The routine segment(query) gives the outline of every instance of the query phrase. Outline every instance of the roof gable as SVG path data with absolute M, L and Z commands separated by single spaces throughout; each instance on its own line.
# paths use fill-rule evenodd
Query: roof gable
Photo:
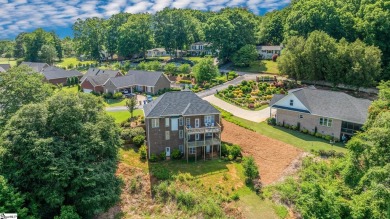
M 165 77 L 166 76 L 162 73 L 164 72 L 154 71 L 140 71 L 130 70 L 127 75 L 119 77 L 111 78 L 110 79 L 114 86 L 118 88 L 126 87 L 136 85 L 151 86 L 155 86 L 158 81 L 161 77 Z
M 41 72 L 46 68 L 50 66 L 46 63 L 32 62 L 22 62 L 21 65 L 26 65 L 31 68 L 36 72 Z
M 72 70 L 68 71 L 61 68 L 56 67 L 52 66 L 48 66 L 50 67 L 47 67 L 42 70 L 42 74 L 45 76 L 46 80 L 50 80 L 62 78 L 77 77 L 81 76 L 83 75 L 79 72 L 75 70 Z
M 6 71 L 11 68 L 10 64 L 0 64 L 0 73 L 2 68 L 5 72 Z
M 220 112 L 216 109 L 208 102 L 202 99 L 195 94 L 191 91 L 178 91 L 174 92 L 168 92 L 162 95 L 155 100 L 145 105 L 144 108 L 145 117 L 151 117 L 178 116 L 202 115 L 211 114 L 220 114 Z

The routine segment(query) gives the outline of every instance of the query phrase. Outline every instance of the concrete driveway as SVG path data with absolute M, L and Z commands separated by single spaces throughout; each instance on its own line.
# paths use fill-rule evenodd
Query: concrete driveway
M 202 98 L 212 104 L 217 106 L 229 112 L 238 117 L 251 121 L 256 122 L 260 122 L 265 121 L 269 116 L 270 118 L 270 108 L 268 107 L 262 110 L 256 111 L 249 110 L 243 109 L 241 108 L 226 102 L 212 95 Z M 276 110 L 273 110 L 273 114 L 274 112 Z

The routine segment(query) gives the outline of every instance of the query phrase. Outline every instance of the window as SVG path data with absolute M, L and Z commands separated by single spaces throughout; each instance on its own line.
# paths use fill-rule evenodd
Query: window
M 165 134 L 165 140 L 170 140 L 170 131 L 166 131 Z
M 195 140 L 199 140 L 200 138 L 200 134 L 196 134 L 195 136 Z
M 186 118 L 186 126 L 190 126 L 191 125 L 190 122 L 190 118 Z
M 321 126 L 325 126 L 330 127 L 332 126 L 332 119 L 328 118 L 325 118 L 321 117 L 319 122 Z
M 299 116 L 300 119 L 303 119 L 303 115 L 301 113 Z
M 195 154 L 196 153 L 196 149 L 194 148 L 189 148 L 189 154 Z
M 170 121 L 169 123 L 169 118 L 165 118 L 165 127 L 169 127 Z
M 183 130 L 179 130 L 179 139 L 183 139 Z
M 195 128 L 199 128 L 200 126 L 200 120 L 201 119 L 197 118 L 195 120 Z
M 291 99 L 290 102 L 290 106 L 293 106 L 294 104 L 294 100 Z
M 206 126 L 212 126 L 212 123 L 214 123 L 214 115 L 206 115 L 204 118 L 204 122 Z
M 180 117 L 179 120 L 179 126 L 183 126 L 183 117 Z
M 184 149 L 183 145 L 179 145 L 179 150 L 182 154 L 184 151 Z
M 171 131 L 177 131 L 178 129 L 178 118 L 172 118 L 171 121 Z
M 158 128 L 159 126 L 159 119 L 153 119 L 151 120 L 152 124 L 152 128 Z

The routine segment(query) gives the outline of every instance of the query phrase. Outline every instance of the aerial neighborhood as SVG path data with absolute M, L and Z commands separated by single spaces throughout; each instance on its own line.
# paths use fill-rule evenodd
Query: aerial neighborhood
M 159 1 L 128 2 L 124 1 L 98 1 L 97 5 L 80 1 L 38 3 L 34 1 L 4 3 L 7 10 L 0 15 L 0 64 L 0 218 L 112 219 L 125 218 L 322 218 L 390 219 L 390 111 L 390 45 L 386 37 L 390 34 L 390 8 L 385 0 L 370 1 L 296 0 L 275 2 L 271 4 L 240 1 L 223 5 L 216 2 L 190 3 L 183 6 L 178 1 L 164 5 Z M 45 16 L 48 23 L 31 21 L 36 16 Z M 25 16 L 11 10 L 26 12 Z M 52 6 L 51 13 L 43 9 Z

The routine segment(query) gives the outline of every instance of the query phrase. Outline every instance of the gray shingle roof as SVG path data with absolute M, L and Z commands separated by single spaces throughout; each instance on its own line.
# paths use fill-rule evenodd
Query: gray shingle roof
M 0 66 L 0 73 L 5 72 L 7 71 Z
M 26 65 L 33 69 L 36 72 L 42 72 L 44 68 L 49 67 L 50 66 L 46 63 L 32 62 L 22 62 L 21 65 Z
M 269 104 L 271 106 L 275 104 L 275 103 L 287 95 L 280 94 L 276 94 L 274 95 L 273 96 Z
M 295 95 L 310 112 L 312 114 L 332 118 L 339 119 L 345 121 L 352 122 L 360 124 L 364 124 L 367 118 L 368 114 L 368 109 L 372 101 L 366 99 L 362 99 L 353 97 L 345 93 L 332 91 L 315 89 L 307 88 L 296 90 L 290 93 Z
M 165 75 L 161 72 L 142 71 L 138 71 L 130 70 L 127 74 L 127 75 L 120 77 L 110 78 L 110 81 L 118 88 L 127 87 L 135 85 L 151 86 L 155 86 L 158 81 L 161 77 L 165 77 Z
M 2 68 L 4 71 L 4 72 L 8 70 L 10 68 L 11 68 L 10 64 L 0 64 L 0 73 Z
M 94 86 L 96 86 L 103 85 L 109 78 L 116 77 L 117 73 L 121 71 L 117 70 L 104 70 L 96 68 L 90 68 L 84 75 L 81 79 L 80 81 L 83 82 L 87 77 L 88 79 L 88 81 Z
M 202 99 L 195 94 L 191 91 L 177 91 L 175 92 L 168 92 L 162 95 L 155 100 L 145 105 L 144 108 L 145 117 L 153 118 L 158 117 L 177 115 L 187 116 L 192 115 L 220 114 L 221 113 L 208 102 Z
M 46 80 L 49 80 L 63 78 L 67 78 L 77 76 L 82 76 L 83 75 L 79 72 L 75 70 L 68 71 L 61 68 L 56 67 L 52 66 L 50 66 L 43 69 L 42 74 L 45 76 Z

